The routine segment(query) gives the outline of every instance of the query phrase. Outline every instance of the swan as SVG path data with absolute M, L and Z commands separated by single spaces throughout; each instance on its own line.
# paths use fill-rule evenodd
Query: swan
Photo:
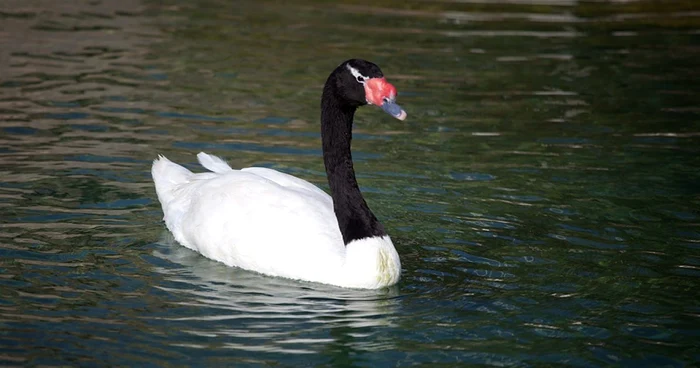
M 207 257 L 225 264 L 266 275 L 333 285 L 348 288 L 376 289 L 396 284 L 400 278 L 401 270 L 400 258 L 388 234 L 365 202 L 356 180 L 351 153 L 352 125 L 356 108 L 367 104 L 376 105 L 397 119 L 404 120 L 408 114 L 395 102 L 396 88 L 387 82 L 378 66 L 366 60 L 352 59 L 342 63 L 329 75 L 323 89 L 321 101 L 321 130 L 323 157 L 331 195 L 306 181 L 269 168 L 253 167 L 234 170 L 221 158 L 201 152 L 197 156 L 198 162 L 210 172 L 194 173 L 160 155 L 153 161 L 152 174 L 158 198 L 163 210 L 165 225 L 178 243 Z

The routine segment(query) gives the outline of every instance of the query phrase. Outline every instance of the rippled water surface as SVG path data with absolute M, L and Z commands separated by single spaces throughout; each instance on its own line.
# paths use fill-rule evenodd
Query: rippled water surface
M 700 66 L 700 9 L 696 2 L 535 0 L 293 2 L 202 0 L 5 0 L 0 3 L 0 365 L 148 366 L 377 366 L 411 365 L 684 367 L 700 362 Z M 321 86 L 334 66 L 353 56 L 374 60 L 397 88 L 410 119 L 401 123 L 370 107 L 357 113 L 353 146 L 359 180 L 368 202 L 394 239 L 405 269 L 399 286 L 379 291 L 356 291 L 267 277 L 223 266 L 175 244 L 165 229 L 150 177 L 150 163 L 159 153 L 196 170 L 195 153 L 204 150 L 224 157 L 235 167 L 266 166 L 297 175 L 327 189 L 320 150 L 318 114 Z

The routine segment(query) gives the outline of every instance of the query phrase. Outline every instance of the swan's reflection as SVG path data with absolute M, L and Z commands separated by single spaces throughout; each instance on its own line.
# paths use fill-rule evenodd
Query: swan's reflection
M 378 290 L 354 290 L 265 276 L 236 268 L 232 268 L 206 258 L 176 243 L 169 232 L 165 231 L 153 254 L 157 257 L 166 261 L 168 265 L 159 265 L 155 270 L 165 276 L 165 280 L 159 288 L 177 297 L 177 305 L 189 310 L 185 315 L 167 316 L 168 321 L 182 326 L 182 332 L 199 337 L 215 337 L 220 340 L 216 345 L 251 351 L 272 351 L 292 353 L 313 353 L 334 351 L 333 355 L 340 353 L 344 355 L 357 350 L 382 350 L 393 347 L 387 333 L 394 328 L 394 321 L 399 302 L 397 286 Z M 207 346 L 181 341 L 182 345 L 203 348 Z

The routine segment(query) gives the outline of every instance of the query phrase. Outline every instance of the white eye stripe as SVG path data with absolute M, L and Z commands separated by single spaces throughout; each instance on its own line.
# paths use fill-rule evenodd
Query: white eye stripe
M 347 69 L 348 69 L 358 82 L 359 83 L 364 84 L 366 80 L 370 79 L 369 78 L 363 75 L 355 68 L 351 66 L 349 65 L 351 64 L 346 64 Z

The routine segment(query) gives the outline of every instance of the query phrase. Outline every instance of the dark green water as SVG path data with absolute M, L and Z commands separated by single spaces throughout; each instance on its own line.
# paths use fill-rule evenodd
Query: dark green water
M 272 1 L 6 0 L 0 3 L 0 366 L 393 366 L 397 365 L 464 366 L 685 367 L 700 363 L 700 9 L 694 1 L 585 2 L 570 0 L 470 1 L 278 2 Z M 395 121 L 377 109 L 362 109 L 356 118 L 354 156 L 361 186 L 370 205 L 392 236 L 403 261 L 403 277 L 398 287 L 377 291 L 354 291 L 266 277 L 216 264 L 172 242 L 165 230 L 150 177 L 150 163 L 159 153 L 195 168 L 195 153 L 204 150 L 224 157 L 235 167 L 255 165 L 275 168 L 325 186 L 318 127 L 320 89 L 330 70 L 352 56 L 376 61 L 399 91 L 399 102 L 410 115 L 406 122 Z

